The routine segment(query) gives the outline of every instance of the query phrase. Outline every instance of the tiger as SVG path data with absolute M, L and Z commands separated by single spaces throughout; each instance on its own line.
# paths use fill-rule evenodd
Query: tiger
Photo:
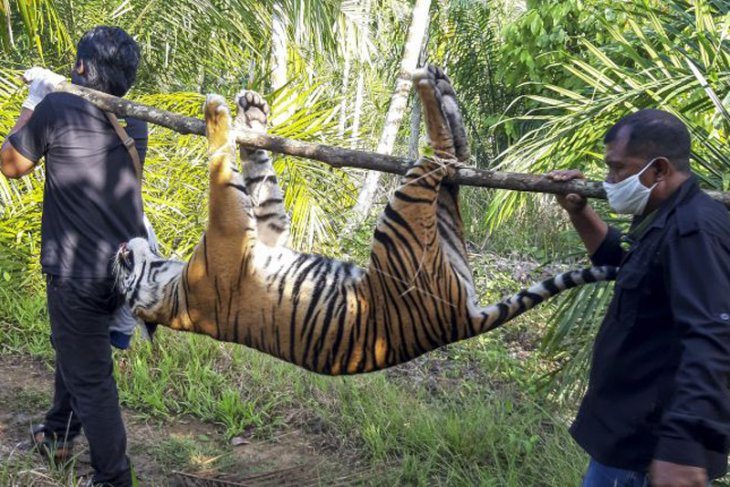
M 431 350 L 490 331 L 560 292 L 583 284 L 616 279 L 616 267 L 597 267 L 563 273 L 521 291 L 495 304 L 480 307 L 469 264 L 458 200 L 459 185 L 447 180 L 470 156 L 463 120 L 450 80 L 441 69 L 433 66 L 417 70 L 412 79 L 421 101 L 432 155 L 420 157 L 408 170 L 377 221 L 367 268 L 319 255 L 296 252 L 287 246 L 289 222 L 269 153 L 261 149 L 240 147 L 241 169 L 237 167 L 234 136 L 235 130 L 243 129 L 265 133 L 269 108 L 261 95 L 247 90 L 237 95 L 237 113 L 234 121 L 223 97 L 208 94 L 204 107 L 209 156 L 209 200 L 207 229 L 187 262 L 164 259 L 150 251 L 147 241 L 138 237 L 120 246 L 114 265 L 118 288 L 137 317 L 178 330 L 206 335 L 220 341 L 239 343 L 317 373 L 327 375 L 359 374 L 380 370 L 407 362 Z

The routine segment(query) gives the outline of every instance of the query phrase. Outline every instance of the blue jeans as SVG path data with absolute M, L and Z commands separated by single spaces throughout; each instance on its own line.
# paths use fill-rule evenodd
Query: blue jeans
M 620 469 L 603 465 L 592 459 L 591 460 L 582 483 L 582 487 L 650 487 L 650 482 L 647 473 Z M 706 486 L 711 487 L 712 483 L 709 480 Z
M 649 487 L 648 476 L 646 472 L 640 472 L 616 468 L 603 465 L 592 459 L 591 460 L 583 480 L 582 487 Z

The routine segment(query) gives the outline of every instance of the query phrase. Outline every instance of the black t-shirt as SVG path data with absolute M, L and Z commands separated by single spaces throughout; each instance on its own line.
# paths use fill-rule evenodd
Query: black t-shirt
M 37 106 L 27 125 L 8 138 L 13 147 L 25 157 L 36 162 L 45 156 L 46 167 L 41 236 L 41 260 L 43 271 L 48 274 L 71 277 L 106 278 L 111 276 L 111 261 L 119 245 L 133 237 L 145 235 L 140 187 L 130 155 L 103 112 L 82 98 L 66 93 L 50 93 Z M 134 140 L 143 163 L 147 146 L 147 126 L 145 122 L 129 118 L 119 120 Z

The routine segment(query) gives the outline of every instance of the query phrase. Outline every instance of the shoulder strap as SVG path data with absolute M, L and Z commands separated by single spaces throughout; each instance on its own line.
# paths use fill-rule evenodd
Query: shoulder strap
M 138 180 L 142 181 L 142 168 L 139 154 L 136 148 L 134 139 L 130 137 L 126 131 L 119 122 L 115 114 L 108 112 L 104 112 L 115 131 L 121 140 L 123 144 L 129 153 L 135 168 L 135 170 Z

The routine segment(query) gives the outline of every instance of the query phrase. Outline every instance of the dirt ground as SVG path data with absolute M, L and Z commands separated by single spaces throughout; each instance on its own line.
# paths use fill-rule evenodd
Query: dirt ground
M 286 430 L 269 442 L 241 437 L 234 443 L 242 443 L 235 446 L 227 442 L 216 427 L 190 418 L 174 418 L 167 421 L 145 419 L 131 410 L 125 410 L 124 414 L 128 435 L 128 450 L 138 476 L 140 486 L 289 486 L 361 484 L 366 477 L 360 469 L 340 458 L 317 448 L 304 432 L 297 430 Z M 40 421 L 49 404 L 52 391 L 52 371 L 40 361 L 0 355 L 0 464 L 10 465 L 21 458 L 32 463 L 29 470 L 39 472 L 35 478 L 46 480 L 31 483 L 45 486 L 68 485 L 57 480 L 61 475 L 38 457 L 20 453 L 16 446 L 28 437 L 29 426 Z M 74 476 L 83 477 L 91 472 L 87 445 L 83 438 L 75 444 Z

